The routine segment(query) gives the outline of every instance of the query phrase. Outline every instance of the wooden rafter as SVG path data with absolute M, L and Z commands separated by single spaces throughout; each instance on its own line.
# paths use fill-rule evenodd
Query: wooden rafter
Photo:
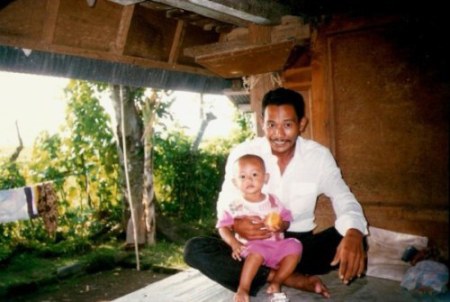
M 182 20 L 177 21 L 177 25 L 173 39 L 172 45 L 170 51 L 168 62 L 169 63 L 171 64 L 177 61 L 180 51 L 180 46 L 182 42 L 184 34 L 185 22 Z
M 125 0 L 116 1 L 108 0 L 96 0 L 94 6 L 89 6 L 85 1 L 73 0 L 46 0 L 46 6 L 40 6 L 35 2 L 27 0 L 16 0 L 0 11 L 0 44 L 28 49 L 137 65 L 146 68 L 167 69 L 210 76 L 215 75 L 224 75 L 228 78 L 239 77 L 244 74 L 250 74 L 282 68 L 291 43 L 285 41 L 292 40 L 296 44 L 299 39 L 309 39 L 308 32 L 302 22 L 291 21 L 287 24 L 276 26 L 256 25 L 236 16 L 248 14 L 252 15 L 269 16 L 268 8 L 273 8 L 273 1 L 244 0 L 239 5 L 227 0 L 188 0 L 184 1 L 164 0 L 143 1 Z M 260 62 L 274 51 L 282 54 L 283 58 L 275 60 L 269 59 L 270 64 L 254 64 L 247 68 L 237 68 L 236 59 L 240 58 L 249 62 Z M 233 32 L 238 29 L 248 30 L 243 36 L 237 35 L 219 34 L 219 28 Z M 219 72 L 210 68 L 210 64 L 230 69 Z M 216 9 L 222 6 L 228 6 L 226 13 Z M 260 55 L 247 61 L 248 55 Z M 19 16 L 26 16 L 28 22 L 24 22 Z M 262 65 L 268 68 L 251 70 Z M 237 29 L 234 24 L 245 25 Z
M 114 45 L 113 52 L 119 54 L 123 54 L 125 47 L 131 22 L 133 15 L 135 7 L 135 5 L 128 5 L 123 8 L 119 26 L 118 29 L 116 40 Z
M 55 31 L 58 14 L 59 4 L 60 6 L 60 0 L 49 0 L 47 1 L 46 12 L 46 16 L 44 25 L 42 33 L 43 35 L 43 39 L 44 43 L 48 44 L 52 44 Z

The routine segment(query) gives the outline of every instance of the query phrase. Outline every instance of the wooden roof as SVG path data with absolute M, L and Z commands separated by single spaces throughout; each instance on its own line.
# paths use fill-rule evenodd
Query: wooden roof
M 135 85 L 174 89 L 180 88 L 194 91 L 220 90 L 226 87 L 232 87 L 231 81 L 245 76 L 283 70 L 307 49 L 311 36 L 311 24 L 328 14 L 344 7 L 348 10 L 359 9 L 361 1 L 295 0 L 164 0 L 5 0 L 0 3 L 0 52 L 9 54 L 0 58 L 0 69 L 25 72 L 72 76 L 91 80 L 95 79 Z M 101 72 L 95 69 L 95 64 L 99 64 Z M 81 65 L 71 65 L 75 60 Z M 388 7 L 396 7 L 390 2 Z M 84 68 L 85 64 L 93 68 Z M 40 58 L 33 58 L 37 53 Z
M 2 53 L 8 53 L 0 59 L 0 69 L 16 71 L 62 75 L 76 75 L 82 78 L 103 78 L 99 72 L 90 71 L 91 77 L 83 71 L 82 64 L 116 64 L 136 67 L 143 72 L 150 72 L 166 78 L 174 78 L 176 83 L 182 77 L 192 78 L 192 83 L 201 78 L 206 78 L 211 87 L 223 88 L 232 84 L 223 78 L 238 78 L 246 74 L 270 71 L 282 68 L 292 47 L 297 41 L 284 41 L 290 37 L 281 37 L 280 29 L 274 45 L 270 40 L 262 41 L 249 41 L 248 26 L 258 24 L 269 27 L 280 23 L 283 15 L 289 12 L 289 7 L 275 1 L 227 1 L 193 0 L 185 1 L 163 0 L 146 1 L 130 0 L 44 0 L 40 1 L 28 0 L 4 0 L 0 7 L 0 43 Z M 283 57 L 266 68 L 253 70 L 254 66 L 245 66 L 246 57 L 261 54 L 266 58 L 268 53 L 274 54 L 278 51 L 283 52 Z M 82 65 L 71 67 L 64 63 L 56 69 L 44 70 L 49 59 L 53 62 L 58 59 L 70 61 L 81 60 Z M 33 61 L 43 61 L 37 69 L 29 59 L 29 49 L 32 55 L 38 53 L 40 58 Z M 167 82 L 159 80 L 161 85 L 166 86 Z M 226 36 L 232 32 L 231 42 Z M 236 66 L 229 65 L 230 62 L 237 62 Z M 23 55 L 18 49 L 25 49 Z M 202 90 L 194 85 L 194 90 Z M 238 29 L 238 34 L 234 33 Z

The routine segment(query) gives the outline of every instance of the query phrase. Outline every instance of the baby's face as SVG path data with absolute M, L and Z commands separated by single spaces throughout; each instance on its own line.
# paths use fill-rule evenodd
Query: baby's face
M 235 169 L 235 183 L 241 192 L 245 194 L 252 194 L 260 192 L 266 180 L 266 174 L 264 168 L 258 160 L 248 159 L 244 161 L 237 161 Z

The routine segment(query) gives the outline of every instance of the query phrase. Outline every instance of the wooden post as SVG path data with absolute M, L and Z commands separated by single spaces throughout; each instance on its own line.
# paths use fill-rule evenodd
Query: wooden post
M 330 148 L 333 153 L 335 153 L 334 142 L 331 136 L 331 117 L 330 117 L 332 110 L 327 98 L 326 92 L 328 87 L 327 86 L 328 54 L 327 46 L 324 38 L 315 39 L 312 48 L 311 77 L 311 94 L 312 99 L 311 108 L 311 114 L 313 118 L 311 121 L 311 126 L 314 131 L 312 135 L 316 141 Z

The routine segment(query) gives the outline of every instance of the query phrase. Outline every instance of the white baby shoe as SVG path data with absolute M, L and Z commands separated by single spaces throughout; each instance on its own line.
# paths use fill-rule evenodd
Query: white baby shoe
M 271 294 L 271 297 L 270 302 L 289 302 L 289 300 L 285 293 L 281 292 L 277 293 L 275 293 Z

